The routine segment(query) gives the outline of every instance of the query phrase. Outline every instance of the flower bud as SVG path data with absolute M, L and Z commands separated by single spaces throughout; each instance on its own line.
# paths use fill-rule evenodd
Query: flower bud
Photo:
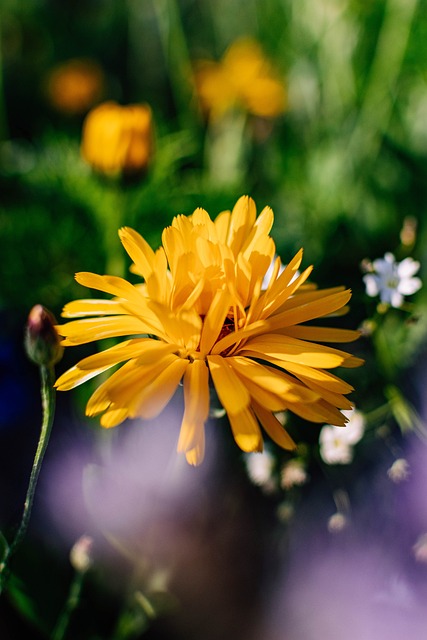
M 109 176 L 134 176 L 143 172 L 149 165 L 153 151 L 153 138 L 152 115 L 150 107 L 146 104 L 121 106 L 112 101 L 108 101 L 91 110 L 85 120 L 83 127 L 83 135 L 81 147 L 81 153 L 86 162 L 99 172 Z
M 327 526 L 329 532 L 334 534 L 339 533 L 346 529 L 348 525 L 348 519 L 345 514 L 340 512 L 336 512 L 330 517 L 328 521 Z
M 28 357 L 36 364 L 43 366 L 48 366 L 53 365 L 59 361 L 63 354 L 63 348 L 60 343 L 60 339 L 55 328 L 56 320 L 52 313 L 39 304 L 32 308 L 28 317 L 25 333 L 25 346 Z
M 87 571 L 93 564 L 92 552 L 93 544 L 93 539 L 87 535 L 83 535 L 74 544 L 70 552 L 70 562 L 74 569 L 82 573 Z

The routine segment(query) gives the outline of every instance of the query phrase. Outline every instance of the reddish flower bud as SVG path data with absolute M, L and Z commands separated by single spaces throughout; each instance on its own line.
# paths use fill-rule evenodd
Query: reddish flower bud
M 55 328 L 56 320 L 52 313 L 39 304 L 32 308 L 29 315 L 25 331 L 25 346 L 28 357 L 35 363 L 39 365 L 46 366 L 53 365 L 59 361 L 63 354 L 63 348 L 60 343 L 60 338 Z

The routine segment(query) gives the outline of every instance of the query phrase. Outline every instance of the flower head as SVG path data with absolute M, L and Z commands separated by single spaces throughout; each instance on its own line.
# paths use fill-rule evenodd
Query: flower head
M 404 296 L 413 294 L 421 288 L 422 284 L 420 278 L 414 276 L 420 268 L 420 263 L 409 257 L 398 263 L 393 254 L 389 252 L 384 255 L 384 258 L 376 259 L 369 267 L 371 273 L 367 273 L 363 278 L 366 286 L 366 291 L 368 295 L 372 297 L 379 296 L 382 303 L 390 305 L 396 308 L 401 307 L 404 301 Z
M 101 425 L 112 428 L 128 418 L 151 418 L 159 414 L 173 396 L 179 384 L 183 380 L 184 412 L 178 446 L 192 464 L 200 463 L 204 451 L 204 426 L 209 414 L 209 388 L 212 383 L 229 420 L 238 447 L 247 452 L 261 451 L 263 446 L 260 424 L 277 444 L 288 450 L 295 445 L 274 413 L 289 410 L 306 420 L 344 425 L 348 419 L 339 411 L 353 406 L 345 396 L 353 388 L 326 369 L 358 366 L 362 362 L 345 352 L 319 343 L 352 341 L 360 335 L 357 331 L 301 325 L 307 321 L 344 311 L 352 293 L 342 287 L 322 290 L 305 283 L 312 269 L 308 267 L 294 280 L 302 260 L 301 249 L 278 277 L 281 261 L 277 259 L 267 288 L 262 290 L 263 279 L 275 253 L 275 245 L 269 233 L 273 223 L 273 211 L 267 206 L 257 218 L 254 200 L 244 196 L 238 200 L 232 212 L 224 211 L 213 221 L 205 210 L 199 208 L 190 216 L 178 215 L 162 233 L 162 246 L 155 252 L 134 229 L 121 228 L 119 234 L 124 247 L 133 261 L 132 271 L 143 278 L 143 284 L 133 285 L 119 277 L 89 273 L 77 273 L 78 283 L 115 296 L 112 300 L 79 300 L 65 305 L 63 315 L 74 320 L 57 328 L 66 347 L 108 338 L 128 336 L 126 340 L 97 354 L 85 358 L 58 379 L 56 385 L 59 390 L 68 390 L 120 364 L 125 363 L 99 386 L 88 402 L 87 415 L 102 414 Z
M 104 89 L 104 73 L 98 64 L 92 60 L 80 59 L 72 59 L 57 66 L 52 70 L 48 78 L 46 88 L 47 96 L 52 106 L 57 110 L 67 115 L 76 115 L 83 114 L 89 110 L 101 97 Z
M 264 451 L 259 453 L 250 453 L 245 457 L 245 461 L 248 475 L 252 483 L 263 488 L 267 492 L 274 491 L 276 483 L 273 474 L 276 463 L 275 457 L 273 455 L 269 450 L 264 449 Z
M 397 458 L 393 463 L 387 472 L 388 477 L 395 483 L 398 484 L 408 479 L 411 473 L 409 462 L 404 458 Z
M 322 428 L 319 436 L 320 454 L 324 462 L 328 464 L 349 464 L 353 458 L 353 445 L 360 441 L 364 433 L 365 421 L 362 413 L 353 409 L 343 412 L 349 420 L 345 430 L 338 426 L 328 424 Z
M 214 118 L 220 116 L 230 109 L 240 108 L 254 115 L 268 118 L 275 117 L 284 112 L 286 103 L 286 97 L 284 85 L 263 53 L 258 43 L 250 39 L 245 38 L 234 42 L 229 48 L 220 62 L 206 61 L 200 61 L 196 66 L 196 84 L 202 108 Z
M 283 489 L 288 490 L 296 486 L 302 486 L 308 481 L 309 477 L 302 461 L 298 459 L 293 459 L 284 464 L 281 470 L 280 484 Z
M 152 115 L 150 107 L 145 104 L 121 106 L 112 101 L 108 101 L 91 110 L 85 120 L 83 127 L 83 136 L 81 150 L 83 158 L 96 170 L 102 173 L 113 176 L 122 174 L 131 175 L 138 174 L 145 170 L 150 162 L 153 150 L 153 136 Z

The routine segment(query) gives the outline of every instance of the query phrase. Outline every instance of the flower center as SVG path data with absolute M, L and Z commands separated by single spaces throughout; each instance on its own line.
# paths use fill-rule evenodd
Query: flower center
M 387 288 L 392 289 L 397 289 L 399 284 L 399 280 L 396 278 L 392 278 L 389 278 L 386 283 Z
M 223 338 L 233 332 L 235 328 L 234 320 L 228 317 L 225 320 L 217 339 L 217 343 L 218 342 Z

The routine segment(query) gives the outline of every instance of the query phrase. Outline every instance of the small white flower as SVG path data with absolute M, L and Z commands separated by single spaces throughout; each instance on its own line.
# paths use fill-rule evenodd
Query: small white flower
M 330 533 L 339 533 L 345 529 L 348 525 L 348 519 L 344 513 L 337 512 L 329 518 L 327 526 Z
M 393 307 L 397 308 L 401 307 L 404 301 L 404 296 L 413 294 L 421 288 L 422 282 L 420 278 L 414 276 L 420 268 L 420 263 L 409 257 L 400 262 L 396 262 L 394 255 L 388 251 L 383 258 L 374 260 L 370 267 L 373 273 L 368 273 L 363 277 L 366 287 L 366 291 L 367 295 L 372 297 L 379 296 L 382 303 L 391 305 Z
M 284 464 L 282 468 L 281 475 L 281 480 L 280 484 L 283 489 L 289 489 L 295 486 L 301 486 L 305 484 L 308 479 L 308 475 L 301 461 L 297 460 L 291 460 Z
M 349 464 L 353 458 L 353 447 L 363 436 L 365 424 L 363 414 L 355 409 L 341 412 L 350 420 L 345 427 L 329 425 L 324 425 L 319 436 L 320 454 L 324 462 L 328 464 Z
M 275 482 L 273 476 L 273 472 L 276 460 L 273 455 L 266 449 L 260 453 L 250 453 L 245 456 L 245 459 L 248 475 L 253 484 L 259 486 L 268 491 L 272 491 L 275 487 Z
M 396 459 L 387 472 L 388 477 L 395 483 L 397 484 L 403 481 L 407 480 L 410 475 L 410 468 L 409 464 L 407 460 L 403 458 L 398 458 L 400 459 Z

